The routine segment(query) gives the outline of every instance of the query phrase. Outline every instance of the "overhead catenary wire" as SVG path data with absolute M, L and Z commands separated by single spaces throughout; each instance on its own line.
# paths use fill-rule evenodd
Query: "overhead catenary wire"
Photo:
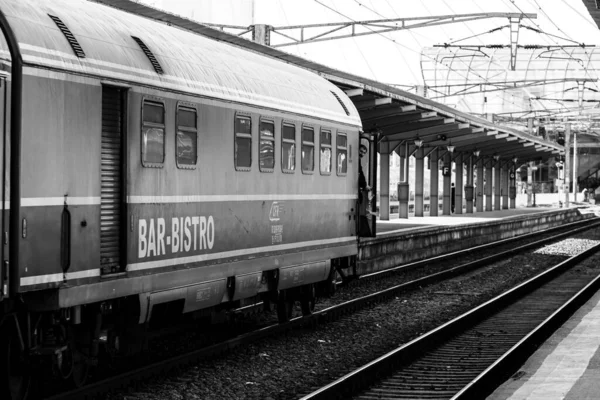
M 487 32 L 488 33 L 492 33 L 499 30 L 503 28 L 504 27 L 500 27 L 500 28 L 493 29 Z M 490 62 L 491 64 L 495 64 L 501 67 L 493 58 L 492 59 Z M 446 2 L 446 0 L 443 0 L 444 4 L 446 4 L 452 11 L 452 7 L 451 9 Z M 474 33 L 469 26 L 469 30 L 474 34 Z M 521 13 L 524 13 L 522 12 L 524 11 L 520 10 Z M 495 97 L 499 97 L 497 94 Z M 514 104 L 514 102 L 512 102 L 510 103 Z M 480 9 L 481 11 L 481 8 Z M 480 41 L 481 43 L 481 40 Z M 527 93 L 527 90 L 526 91 Z
M 386 17 L 369 7 L 368 7 L 357 0 L 354 0 L 358 5 L 363 7 L 375 14 L 385 19 L 386 19 Z M 408 68 L 408 69 L 413 77 L 416 83 L 418 80 L 417 76 L 414 73 L 412 69 L 404 59 L 402 56 L 401 58 Z M 395 40 L 388 37 L 382 34 L 381 35 L 388 38 L 388 40 L 392 40 L 395 44 Z M 409 29 L 409 33 L 412 35 L 412 34 Z M 399 52 L 398 48 L 397 51 Z M 414 35 L 413 38 L 416 41 L 414 38 Z
M 561 0 L 564 4 L 576 13 L 584 20 L 588 23 L 594 28 L 597 29 L 598 27 L 595 23 L 587 18 L 583 15 L 565 0 Z
M 465 62 L 461 58 L 457 57 L 457 53 L 452 50 L 450 50 L 455 56 L 455 60 L 457 60 L 466 66 L 467 66 L 468 70 L 483 81 L 487 81 L 487 79 L 479 73 L 473 69 L 470 65 Z M 455 13 L 453 9 L 447 4 L 445 0 L 442 0 L 443 2 L 449 10 L 453 13 Z M 475 34 L 474 33 L 468 24 L 465 24 L 465 25 L 469 31 L 473 34 Z M 431 12 L 428 7 L 424 4 L 423 5 L 427 11 L 431 14 Z M 468 82 L 469 79 L 468 74 L 465 78 Z M 443 27 L 442 30 L 448 36 L 449 36 L 445 31 Z M 482 43 L 481 39 L 477 39 Z M 449 68 L 452 70 L 451 66 Z
M 559 31 L 564 33 L 545 12 L 541 7 L 537 1 L 538 0 L 533 0 L 538 8 Z M 553 40 L 556 45 L 571 59 L 577 62 L 577 59 L 573 58 L 572 54 L 569 54 L 564 47 L 564 46 L 559 43 L 555 40 Z M 531 23 L 541 30 L 545 36 L 551 37 L 541 28 L 541 26 L 531 19 Z M 516 4 L 516 0 L 510 0 L 517 9 L 522 13 L 523 13 L 522 9 Z M 586 66 L 582 65 L 586 74 L 587 74 L 590 79 L 593 79 L 590 74 Z M 593 83 L 597 86 L 596 87 L 600 89 L 597 83 Z M 586 50 L 584 48 L 584 52 L 589 56 Z
M 547 33 L 542 30 L 539 25 L 532 21 L 540 29 L 535 31 L 539 34 L 543 34 L 547 36 L 545 37 L 547 44 L 548 42 L 556 44 L 559 49 L 567 54 L 568 59 L 574 59 L 572 54 L 568 53 L 565 48 L 554 40 L 550 40 L 552 36 L 559 38 L 562 40 L 567 40 L 571 41 L 572 40 L 566 38 L 553 35 Z M 523 13 L 525 12 L 515 3 L 516 2 L 511 0 L 511 4 L 509 4 L 509 8 L 511 6 L 517 9 L 516 11 Z M 584 71 L 588 77 L 590 76 L 588 70 L 584 68 Z M 576 42 L 579 46 L 579 42 L 573 41 L 575 44 Z M 492 61 L 491 64 L 498 64 Z M 477 4 L 477 7 L 481 8 Z M 586 54 L 590 55 L 586 51 Z M 543 107 L 545 105 L 541 104 Z M 509 102 L 513 104 L 513 102 Z M 531 29 L 534 30 L 536 29 Z
M 552 19 L 539 4 L 537 0 L 533 0 L 539 9 L 556 28 L 559 32 L 561 32 L 566 35 L 566 34 Z M 585 20 L 589 22 L 586 18 L 583 17 L 580 13 L 576 11 L 573 7 L 569 6 L 573 11 L 577 12 L 577 14 Z M 591 59 L 591 57 L 587 51 L 584 46 L 584 53 L 589 57 L 587 58 Z M 589 71 L 585 65 L 582 65 L 587 74 L 589 75 Z M 597 83 L 594 82 L 595 85 L 599 90 L 600 88 Z M 579 43 L 573 40 L 572 40 L 573 42 L 577 43 Z
M 400 43 L 399 42 L 371 29 L 367 27 L 365 28 L 369 30 L 375 34 L 379 35 L 385 39 L 390 41 L 397 45 L 422 56 L 423 54 L 412 49 Z M 359 22 L 350 17 L 327 5 L 318 0 L 313 0 L 317 3 L 324 7 L 345 18 L 355 23 Z M 432 57 L 426 56 L 435 62 L 440 62 Z M 477 75 L 477 72 L 473 70 L 469 67 L 470 71 Z M 458 74 L 458 71 L 453 71 Z M 462 76 L 466 78 L 468 77 Z
M 433 57 L 426 53 L 420 53 L 422 58 L 431 60 L 436 64 L 440 64 L 454 73 L 456 77 L 461 76 L 465 79 L 470 80 L 465 74 L 472 74 L 485 83 L 490 79 L 488 75 L 485 77 L 481 75 L 480 70 L 476 70 L 469 64 L 465 60 L 458 57 L 456 51 L 450 51 L 456 58 L 454 65 L 439 60 L 439 58 Z M 566 57 L 570 59 L 575 59 L 563 46 L 554 39 L 556 38 L 562 40 L 569 40 L 569 39 L 548 33 L 543 31 L 539 24 L 533 23 L 540 29 L 530 28 L 551 43 L 555 43 L 560 50 L 566 53 Z M 370 12 L 383 18 L 386 17 L 377 8 L 373 7 L 373 3 L 362 0 L 353 0 L 358 6 Z M 368 27 L 364 27 L 373 33 L 378 34 L 386 40 L 390 41 L 396 45 L 414 53 L 420 54 L 411 48 L 404 45 L 398 41 L 383 34 L 379 33 Z M 321 1 L 315 0 L 318 4 L 353 22 L 359 22 L 339 11 L 335 8 Z M 481 42 L 480 34 L 476 34 L 468 25 L 467 27 L 476 39 Z M 409 34 L 418 45 L 422 45 L 409 29 Z M 360 48 L 358 50 L 372 72 L 368 61 Z M 512 2 L 513 7 L 517 8 L 520 13 L 523 13 L 522 7 Z M 452 11 L 454 11 L 450 5 L 444 0 L 441 1 Z M 413 69 L 409 67 L 409 71 L 416 80 Z M 389 1 L 385 0 L 387 4 L 394 13 L 394 8 L 390 5 Z M 495 60 L 491 60 L 491 65 L 499 66 Z M 586 67 L 585 72 L 589 78 L 589 72 Z M 460 68 L 459 65 L 463 65 L 467 68 Z
M 471 27 L 467 25 L 468 30 L 472 33 L 473 37 L 477 37 L 481 44 L 482 43 L 483 43 L 479 37 L 471 28 Z M 455 11 L 450 7 L 446 1 L 447 0 L 442 0 L 445 5 L 453 12 Z M 500 68 L 500 65 L 492 58 L 490 62 L 491 64 L 495 64 L 499 66 Z M 481 75 L 475 74 L 478 76 L 485 82 L 488 82 L 488 79 L 481 77 Z M 496 30 L 491 30 L 487 33 L 491 33 L 499 29 L 494 29 Z M 520 10 L 521 14 L 522 13 L 524 11 Z
M 537 1 L 538 0 L 534 0 L 535 3 L 540 11 L 545 15 L 549 22 L 553 24 L 558 31 L 566 35 L 566 34 L 552 19 L 541 7 Z M 591 79 L 595 79 L 591 75 L 586 65 L 581 61 L 577 63 L 583 67 L 584 73 Z M 567 55 L 567 56 L 576 61 L 578 61 L 572 57 L 572 53 L 570 55 L 562 45 L 561 48 Z M 588 60 L 591 60 L 591 56 L 586 49 L 582 46 L 584 52 L 588 58 Z M 579 111 L 583 111 L 586 108 L 582 106 L 577 108 Z M 597 82 L 592 81 L 596 88 L 600 89 Z M 573 111 L 565 111 L 566 114 Z M 544 32 L 544 34 L 549 35 L 548 33 Z M 540 26 L 534 23 L 538 27 Z M 575 40 L 574 42 L 578 43 Z

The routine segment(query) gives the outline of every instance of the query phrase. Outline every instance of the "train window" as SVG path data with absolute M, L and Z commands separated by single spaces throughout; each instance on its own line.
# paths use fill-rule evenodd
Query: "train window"
M 314 129 L 311 127 L 303 127 L 302 132 L 301 161 L 302 173 L 312 173 L 314 170 L 314 149 L 315 145 L 314 134 Z
M 320 137 L 320 171 L 322 175 L 327 175 L 331 174 L 332 148 L 332 136 L 331 131 L 321 130 Z
M 344 134 L 338 133 L 336 138 L 337 154 L 336 156 L 337 160 L 337 175 L 343 176 L 347 174 L 347 160 L 348 162 L 347 136 Z
M 164 104 L 157 102 L 144 100 L 142 111 L 142 164 L 145 166 L 160 166 L 164 163 L 165 133 L 165 117 Z
M 275 162 L 274 157 L 275 139 L 274 122 L 266 120 L 261 120 L 260 123 L 259 155 L 259 169 L 263 172 L 273 172 Z
M 196 109 L 188 107 L 180 106 L 177 111 L 176 160 L 178 168 L 195 168 L 197 161 L 197 113 Z
M 295 125 L 288 123 L 284 123 L 282 130 L 282 136 L 281 151 L 282 155 L 281 162 L 283 171 L 288 173 L 292 173 L 295 171 L 296 151 L 296 129 Z
M 251 119 L 249 116 L 237 115 L 235 119 L 235 141 L 234 158 L 236 170 L 243 170 L 250 171 L 252 161 L 251 152 L 252 143 L 251 124 Z

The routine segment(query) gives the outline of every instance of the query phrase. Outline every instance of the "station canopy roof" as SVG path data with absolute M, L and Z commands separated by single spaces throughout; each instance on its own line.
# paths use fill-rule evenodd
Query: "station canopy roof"
M 437 147 L 443 150 L 452 144 L 455 153 L 471 154 L 478 151 L 480 156 L 491 156 L 496 155 L 506 160 L 516 157 L 521 161 L 531 161 L 544 160 L 564 152 L 564 148 L 557 144 L 506 126 L 502 126 L 436 101 L 369 79 L 333 69 L 317 63 L 207 26 L 197 22 L 128 0 L 96 0 L 94 1 L 145 17 L 161 21 L 167 24 L 231 44 L 311 70 L 332 82 L 345 91 L 353 101 L 360 114 L 364 132 L 378 132 L 380 143 L 379 151 L 390 152 L 399 150 L 404 143 L 414 148 L 415 140 L 423 141 L 422 147 L 432 149 Z

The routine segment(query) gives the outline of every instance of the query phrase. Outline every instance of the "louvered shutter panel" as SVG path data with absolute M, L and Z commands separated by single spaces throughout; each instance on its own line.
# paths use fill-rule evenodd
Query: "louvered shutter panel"
M 122 188 L 121 175 L 121 163 L 122 153 L 121 149 L 122 123 L 122 98 L 120 89 L 104 87 L 102 102 L 102 142 L 101 165 L 101 266 L 103 273 L 118 272 L 120 260 L 121 224 L 121 192 Z

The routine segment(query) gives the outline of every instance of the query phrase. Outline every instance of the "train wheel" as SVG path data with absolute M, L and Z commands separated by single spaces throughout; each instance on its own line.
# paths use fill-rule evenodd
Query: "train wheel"
M 90 365 L 87 357 L 83 353 L 76 349 L 72 349 L 72 358 L 73 368 L 71 376 L 71 380 L 74 387 L 79 388 L 85 385 L 89 376 L 90 369 Z
M 285 290 L 280 290 L 277 303 L 277 309 L 278 319 L 280 323 L 284 323 L 289 321 L 292 316 L 294 301 L 290 299 L 289 293 Z
M 263 311 L 268 313 L 273 311 L 275 310 L 275 306 L 277 302 L 277 297 L 272 294 L 269 292 L 268 294 L 264 294 L 262 298 L 263 304 Z
M 90 334 L 89 329 L 85 325 L 63 326 L 67 334 L 68 347 L 63 356 L 64 367 L 68 373 L 62 375 L 72 387 L 79 388 L 86 384 L 90 371 L 90 359 L 88 355 L 90 351 Z
M 301 303 L 301 308 L 303 316 L 311 315 L 315 308 L 316 300 L 316 290 L 314 284 L 310 284 L 303 287 L 303 290 L 300 305 Z
M 29 372 L 30 370 L 27 356 L 24 349 L 21 348 L 20 341 L 15 330 L 8 326 L 3 327 L 5 328 L 0 327 L 0 398 L 10 400 L 24 400 L 28 395 L 31 381 Z
M 337 269 L 338 268 L 333 268 L 333 269 L 328 280 L 328 284 L 329 296 L 333 296 L 336 293 L 337 289 L 337 281 L 342 279 L 341 278 L 340 274 Z
M 265 312 L 269 312 L 273 311 L 273 305 L 270 299 L 264 299 L 263 302 L 263 311 Z

